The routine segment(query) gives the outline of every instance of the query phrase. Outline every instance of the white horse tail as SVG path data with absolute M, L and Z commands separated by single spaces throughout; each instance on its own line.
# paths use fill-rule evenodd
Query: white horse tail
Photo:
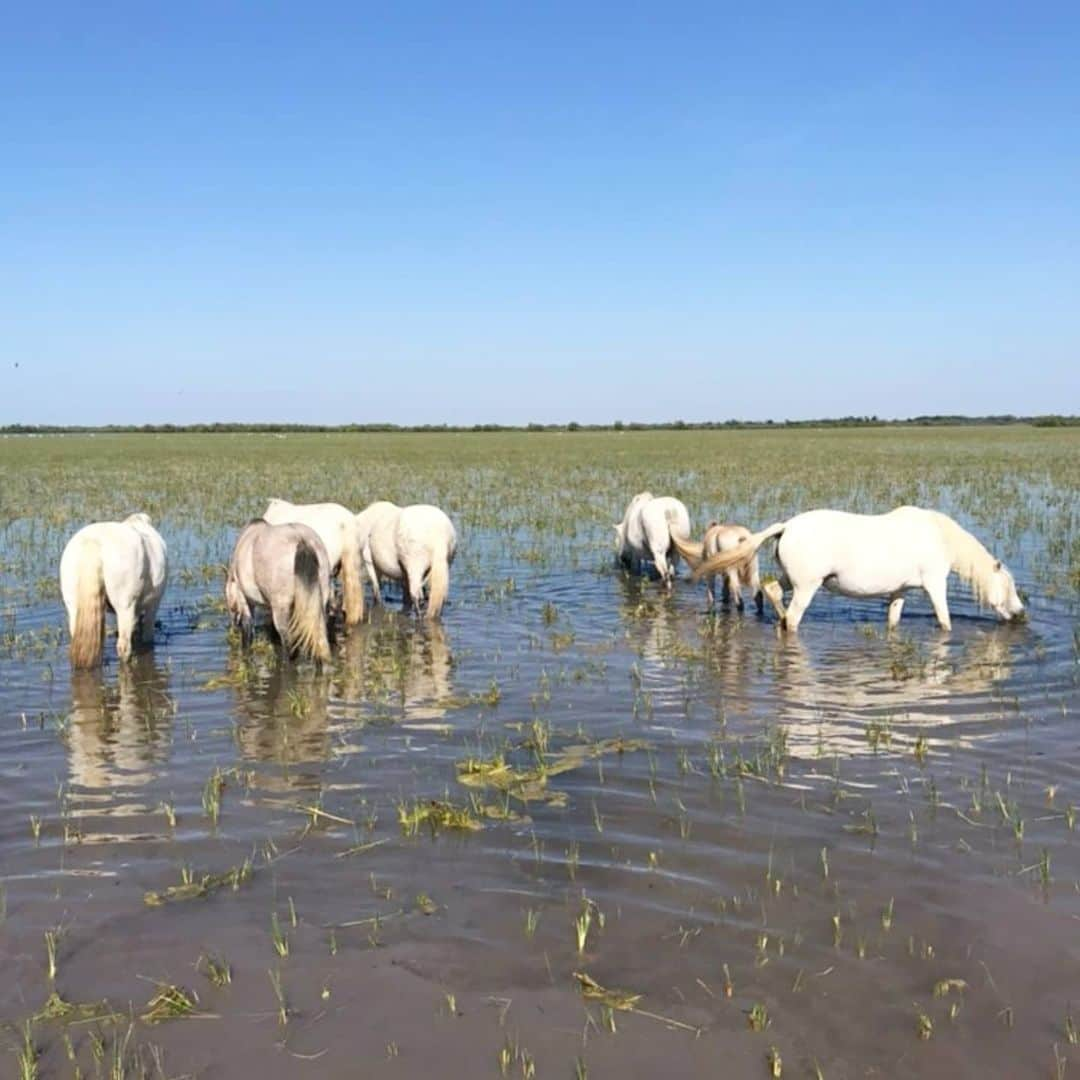
M 70 650 L 71 666 L 76 669 L 86 669 L 98 666 L 102 657 L 105 629 L 105 595 L 100 544 L 97 539 L 84 539 L 80 546 L 76 571 L 76 610 Z
M 762 531 L 753 534 L 730 551 L 717 553 L 704 561 L 693 570 L 692 577 L 695 582 L 705 576 L 719 573 L 733 566 L 749 563 L 760 547 L 769 539 L 780 536 L 785 530 L 787 521 L 775 523 Z
M 691 570 L 697 567 L 701 562 L 704 556 L 704 544 L 682 535 L 676 530 L 669 516 L 668 523 L 672 543 L 678 552 L 686 561 Z
M 448 595 L 449 583 L 449 566 L 450 560 L 447 540 L 441 538 L 433 544 L 428 580 L 429 592 L 426 617 L 432 619 L 439 617 Z
M 320 588 L 319 562 L 316 552 L 306 540 L 300 540 L 297 545 L 294 561 L 295 578 L 293 603 L 289 621 L 289 650 L 295 653 L 307 656 L 319 663 L 330 661 L 330 654 L 324 600 Z
M 361 574 L 361 555 L 357 536 L 358 532 L 354 518 L 345 530 L 340 567 L 341 575 L 344 614 L 346 627 L 352 627 L 361 621 L 364 615 L 364 592 Z

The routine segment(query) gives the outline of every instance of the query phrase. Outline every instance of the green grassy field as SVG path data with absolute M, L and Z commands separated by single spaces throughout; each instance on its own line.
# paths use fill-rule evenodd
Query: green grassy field
M 358 509 L 376 498 L 441 504 L 463 530 L 464 547 L 475 530 L 571 538 L 602 549 L 630 494 L 646 488 L 685 499 L 697 524 L 712 516 L 756 526 L 820 505 L 878 513 L 904 502 L 939 507 L 964 519 L 1008 558 L 1027 543 L 1035 572 L 1055 590 L 1080 567 L 1076 493 L 1080 486 L 1080 429 L 1004 427 L 840 429 L 712 432 L 621 432 L 377 434 L 86 435 L 0 438 L 0 552 L 8 588 L 53 575 L 63 538 L 86 521 L 117 518 L 140 508 L 168 529 L 207 541 L 176 550 L 173 568 L 182 569 L 202 557 L 220 559 L 219 539 L 261 511 L 267 497 L 275 495 L 301 501 L 334 500 Z

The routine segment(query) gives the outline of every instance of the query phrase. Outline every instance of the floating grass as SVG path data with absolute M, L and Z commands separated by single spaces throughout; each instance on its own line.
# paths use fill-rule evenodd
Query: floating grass
M 182 873 L 183 881 L 177 885 L 169 886 L 161 891 L 146 891 L 143 898 L 146 905 L 156 907 L 174 903 L 206 898 L 220 890 L 225 889 L 237 890 L 250 879 L 255 870 L 250 857 L 242 863 L 220 874 L 207 873 L 197 877 L 187 870 Z
M 402 832 L 408 836 L 416 836 L 425 825 L 433 835 L 441 830 L 478 831 L 483 828 L 483 822 L 476 816 L 471 807 L 457 805 L 447 800 L 432 800 L 424 801 L 416 800 L 410 805 L 403 802 L 398 805 L 398 819 Z
M 157 990 L 138 1017 L 145 1023 L 154 1024 L 170 1020 L 201 1015 L 197 1010 L 198 998 L 194 991 L 188 991 L 177 985 L 160 983 Z

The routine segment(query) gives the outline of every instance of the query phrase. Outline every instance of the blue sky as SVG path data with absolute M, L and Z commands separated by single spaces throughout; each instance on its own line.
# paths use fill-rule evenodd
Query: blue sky
M 1080 7 L 1063 4 L 760 5 L 147 3 L 14 5 L 6 14 L 0 43 L 0 422 L 377 421 L 440 423 L 816 417 L 823 415 L 1080 411 Z

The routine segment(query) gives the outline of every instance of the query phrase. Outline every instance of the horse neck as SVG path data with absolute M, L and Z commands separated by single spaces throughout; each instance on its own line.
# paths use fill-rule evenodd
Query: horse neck
M 949 553 L 951 570 L 972 586 L 978 599 L 982 596 L 993 572 L 996 560 L 977 538 L 967 531 L 946 515 L 939 515 L 939 525 Z

